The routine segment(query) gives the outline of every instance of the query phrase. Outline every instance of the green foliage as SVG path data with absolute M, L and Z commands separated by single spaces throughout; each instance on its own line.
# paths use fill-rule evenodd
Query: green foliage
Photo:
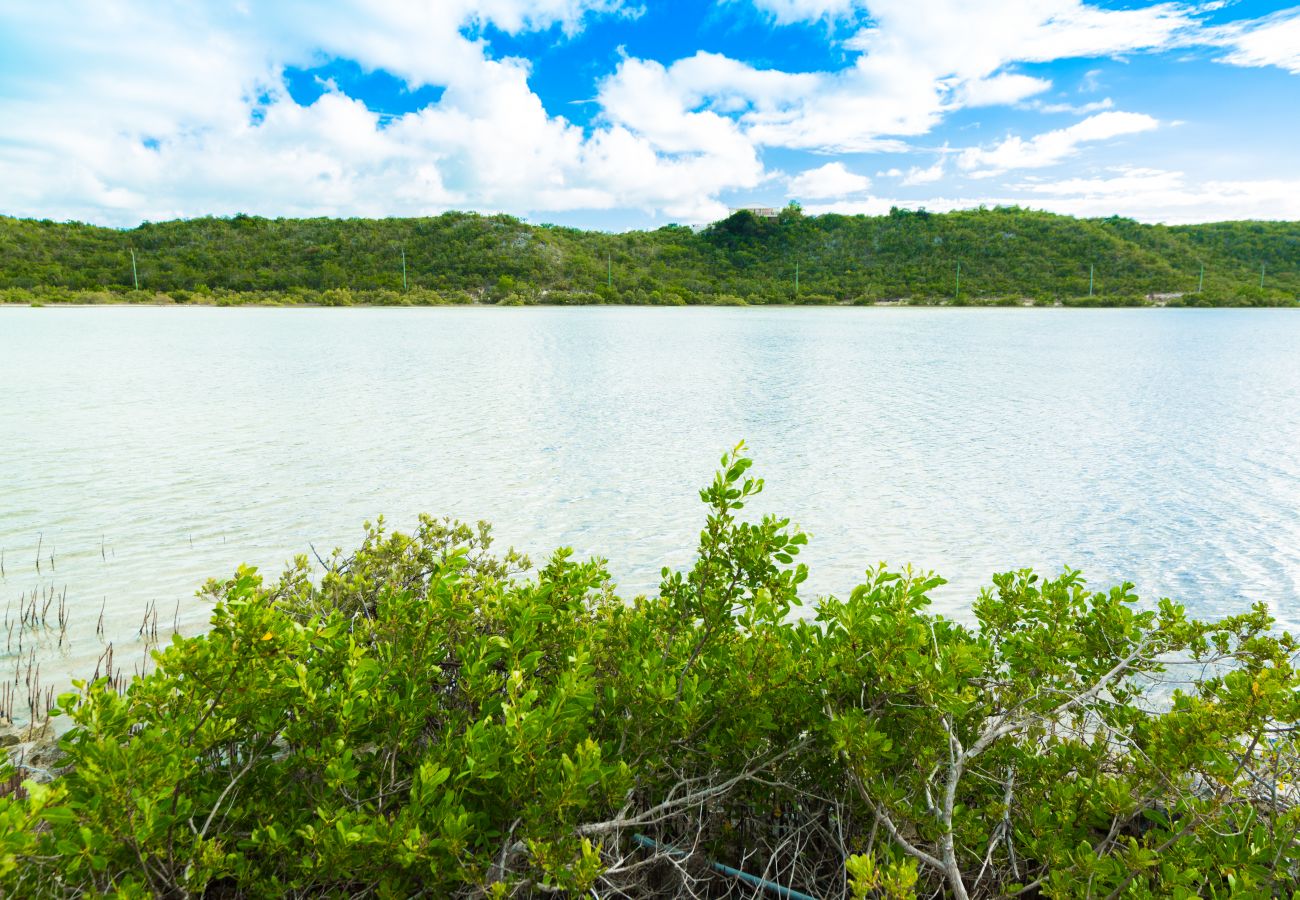
M 801 602 L 803 534 L 782 517 L 742 517 L 764 486 L 738 446 L 700 496 L 708 512 L 691 568 L 665 571 L 655 597 L 617 598 L 603 564 L 558 551 L 537 571 L 515 553 L 494 554 L 489 530 L 425 517 L 411 536 L 369 526 L 356 552 L 332 555 L 315 575 L 303 558 L 272 584 L 248 568 L 204 589 L 216 601 L 209 631 L 156 653 L 157 669 L 116 694 L 103 680 L 64 697 L 68 774 L 0 798 L 0 890 L 6 896 L 145 895 L 352 896 L 713 895 L 737 883 L 711 863 L 740 869 L 818 897 L 997 896 L 1176 896 L 1284 896 L 1300 889 L 1297 644 L 1259 607 L 1215 623 L 1194 621 L 1172 601 L 1144 607 L 1128 585 L 1092 592 L 1074 570 L 1045 580 L 1026 570 L 999 575 L 974 603 L 969 625 L 928 612 L 928 595 L 942 580 L 930 574 L 873 567 L 846 598 Z
M 850 884 L 850 894 L 853 900 L 865 900 L 869 897 L 880 897 L 886 900 L 901 900 L 914 897 L 918 876 L 918 864 L 916 859 L 910 858 L 881 867 L 871 854 L 850 856 L 846 861 Z
M 480 302 L 511 304 L 632 303 L 857 303 L 906 299 L 913 303 L 1018 304 L 1026 300 L 1067 305 L 1295 305 L 1300 294 L 1300 222 L 1236 222 L 1172 227 L 1143 225 L 1123 218 L 1079 219 L 1016 208 L 980 209 L 939 214 L 894 209 L 888 216 L 807 216 L 794 204 L 770 219 L 741 211 L 699 232 L 678 226 L 618 235 L 528 224 L 508 216 L 450 212 L 435 218 L 370 220 L 211 218 L 145 224 L 130 230 L 0 217 L 0 303 L 178 302 L 227 305 L 276 303 L 416 305 Z M 134 290 L 130 251 L 136 253 L 141 289 Z M 957 295 L 954 268 L 961 262 L 961 292 Z

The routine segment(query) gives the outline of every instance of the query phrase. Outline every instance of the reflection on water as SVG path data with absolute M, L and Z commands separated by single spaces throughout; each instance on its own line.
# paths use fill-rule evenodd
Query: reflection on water
M 399 528 L 421 511 L 494 521 L 499 538 L 539 557 L 558 543 L 607 557 L 624 593 L 654 589 L 661 565 L 685 565 L 703 519 L 697 495 L 724 448 L 745 437 L 769 486 L 754 512 L 780 512 L 811 531 L 809 593 L 846 592 L 866 565 L 881 560 L 936 569 L 952 582 L 936 594 L 938 608 L 960 617 L 992 572 L 1022 566 L 1083 568 L 1094 585 L 1132 579 L 1144 596 L 1172 595 L 1209 617 L 1264 599 L 1288 625 L 1300 611 L 1300 319 L 1290 311 L 827 309 L 103 309 L 0 309 L 0 601 L 15 610 L 34 591 L 66 591 L 69 619 L 66 647 L 42 646 L 45 679 L 88 674 L 102 649 L 96 620 L 128 669 L 147 603 L 157 605 L 160 634 L 202 627 L 208 609 L 192 595 L 199 583 L 244 561 L 275 571 L 294 553 L 355 543 L 363 521 L 382 513 Z

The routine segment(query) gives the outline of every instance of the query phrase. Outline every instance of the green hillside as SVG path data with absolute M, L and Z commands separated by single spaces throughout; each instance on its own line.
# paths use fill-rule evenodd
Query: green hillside
M 1152 226 L 1121 218 L 1081 219 L 1015 208 L 980 209 L 941 214 L 896 210 L 885 216 L 806 216 L 794 205 L 770 220 L 739 212 L 700 231 L 680 226 L 615 234 L 524 223 L 510 216 L 451 213 L 423 219 L 266 219 L 243 216 L 148 223 L 128 230 L 0 217 L 0 299 L 10 302 L 145 300 L 188 302 L 435 303 L 866 303 L 896 300 L 918 303 L 990 303 L 1141 304 L 1157 293 L 1159 303 L 1215 305 L 1295 305 L 1300 294 L 1300 222 L 1232 222 L 1187 226 Z

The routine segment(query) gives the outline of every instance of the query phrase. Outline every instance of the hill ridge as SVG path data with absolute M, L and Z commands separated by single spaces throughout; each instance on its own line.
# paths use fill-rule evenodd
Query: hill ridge
M 611 233 L 528 223 L 509 215 L 450 212 L 434 217 L 376 219 L 209 217 L 143 224 L 130 230 L 0 216 L 0 301 L 134 300 L 142 296 L 186 302 L 437 303 L 868 303 L 899 300 L 917 303 L 1019 303 L 1116 304 L 1295 305 L 1300 294 L 1300 222 L 1241 221 L 1179 226 L 1147 225 L 1121 217 L 1083 219 L 1014 207 L 993 207 L 943 213 L 895 209 L 885 216 L 805 215 L 793 204 L 769 219 L 742 210 L 701 230 L 670 224 L 654 230 Z

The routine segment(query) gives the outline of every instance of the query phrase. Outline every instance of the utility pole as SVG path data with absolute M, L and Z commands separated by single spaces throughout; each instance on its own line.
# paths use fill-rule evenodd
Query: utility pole
M 130 248 L 130 253 L 132 262 L 133 280 L 135 290 L 139 290 L 139 284 L 138 273 L 135 254 L 133 248 Z
M 402 247 L 401 250 L 402 278 L 403 289 L 404 293 L 408 289 L 406 263 L 404 247 Z
M 1090 263 L 1089 295 L 1091 298 L 1094 294 L 1094 283 L 1095 265 Z
M 1265 272 L 1266 263 L 1261 263 L 1260 287 L 1262 290 L 1264 286 Z
M 1205 268 L 1203 261 L 1200 265 L 1200 273 L 1198 283 L 1198 288 L 1197 292 L 1200 293 L 1203 291 L 1204 273 Z
M 961 266 L 960 261 L 957 261 L 956 266 L 956 278 L 955 293 L 954 300 L 960 300 L 960 280 Z

